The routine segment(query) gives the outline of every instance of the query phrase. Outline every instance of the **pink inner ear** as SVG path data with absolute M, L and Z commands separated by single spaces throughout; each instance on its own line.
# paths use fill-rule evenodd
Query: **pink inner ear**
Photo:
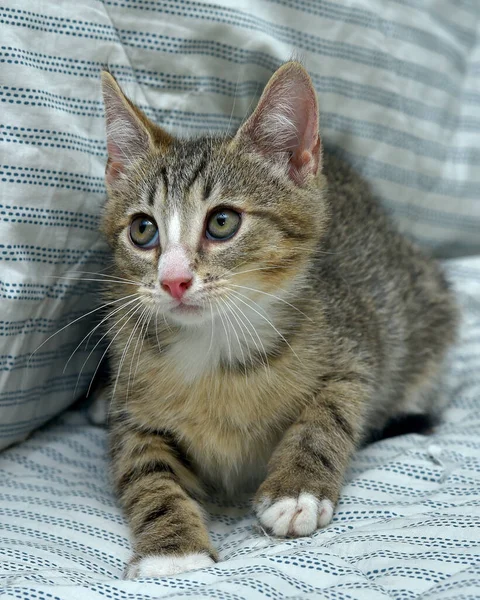
M 295 124 L 297 133 L 297 137 L 294 150 L 289 161 L 289 176 L 300 186 L 309 174 L 317 174 L 321 156 L 321 146 L 320 137 L 318 131 L 318 112 L 314 90 L 309 85 L 306 91 L 304 90 L 305 95 L 301 97 L 297 110 L 297 120 Z
M 107 183 L 110 185 L 113 183 L 124 170 L 123 164 L 119 162 L 113 161 L 109 159 L 106 166 L 106 170 L 105 174 Z
M 124 162 L 123 158 L 122 153 L 118 145 L 111 141 L 107 141 L 107 147 L 108 159 L 105 172 L 106 180 L 109 185 L 113 184 L 120 174 L 124 172 L 125 168 Z
M 292 154 L 289 163 L 289 176 L 300 186 L 309 174 L 315 175 L 317 173 L 321 159 L 321 142 L 319 134 L 314 127 L 307 127 L 305 130 L 305 138 L 299 141 L 298 146 Z
M 288 176 L 299 185 L 303 184 L 310 175 L 315 175 L 321 165 L 321 143 L 318 130 L 318 110 L 315 90 L 307 73 L 298 63 L 287 63 L 275 73 L 266 88 L 255 111 L 241 130 L 264 156 L 269 156 L 274 160 L 283 160 L 284 154 L 289 154 Z

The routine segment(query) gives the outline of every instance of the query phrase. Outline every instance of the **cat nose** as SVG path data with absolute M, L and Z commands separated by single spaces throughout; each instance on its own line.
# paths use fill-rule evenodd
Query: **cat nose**
M 179 300 L 181 299 L 187 290 L 191 287 L 193 280 L 194 279 L 187 276 L 181 277 L 168 279 L 164 279 L 160 282 L 162 289 L 171 295 L 174 299 Z

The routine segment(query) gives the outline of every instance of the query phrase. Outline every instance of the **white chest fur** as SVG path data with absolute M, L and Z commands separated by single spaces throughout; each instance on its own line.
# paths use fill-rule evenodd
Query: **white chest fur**
M 278 336 L 277 331 L 271 321 L 259 310 L 257 314 L 251 310 L 247 315 L 244 310 L 242 314 L 226 311 L 198 327 L 189 327 L 178 331 L 178 338 L 167 350 L 168 358 L 178 373 L 186 382 L 191 383 L 207 375 L 215 372 L 221 364 L 245 364 L 249 367 L 259 357 L 264 363 L 268 365 L 267 352 Z

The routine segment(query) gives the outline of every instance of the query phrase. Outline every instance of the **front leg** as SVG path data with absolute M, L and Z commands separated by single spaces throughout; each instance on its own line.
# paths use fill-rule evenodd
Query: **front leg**
M 135 424 L 126 414 L 118 414 L 112 418 L 110 437 L 114 481 L 134 538 L 134 553 L 125 573 L 126 578 L 145 577 L 159 577 L 210 566 L 215 563 L 216 555 L 210 543 L 201 506 L 194 498 L 201 495 L 201 488 L 182 449 L 170 433 L 151 429 Z
M 302 413 L 298 420 L 289 428 L 273 454 L 268 466 L 268 475 L 255 496 L 255 507 L 260 523 L 275 535 L 296 537 L 309 535 L 319 528 L 329 524 L 333 516 L 334 508 L 340 494 L 346 469 L 361 435 L 365 399 L 368 393 L 367 387 L 354 377 L 354 381 L 328 381 Z

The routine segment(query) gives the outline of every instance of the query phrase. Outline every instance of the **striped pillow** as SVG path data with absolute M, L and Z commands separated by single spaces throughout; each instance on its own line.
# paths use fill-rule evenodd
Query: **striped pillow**
M 100 345 L 87 359 L 94 344 L 81 344 L 71 360 L 69 356 L 91 328 L 95 313 L 75 322 L 81 315 L 93 309 L 97 295 L 93 282 L 70 277 L 89 277 L 79 271 L 100 272 L 108 265 L 108 253 L 96 229 L 104 198 L 103 175 L 105 156 L 103 114 L 98 77 L 101 67 L 107 64 L 146 113 L 172 131 L 183 135 L 238 127 L 274 68 L 293 55 L 303 58 L 320 95 L 322 133 L 326 146 L 342 154 L 362 171 L 406 232 L 440 257 L 472 253 L 480 250 L 480 48 L 480 9 L 476 0 L 427 1 L 407 0 L 340 0 L 334 1 L 300 0 L 222 0 L 219 5 L 190 0 L 88 0 L 76 3 L 39 3 L 32 0 L 20 0 L 0 10 L 2 27 L 0 99 L 2 103 L 0 146 L 1 261 L 2 311 L 1 327 L 0 446 L 19 440 L 85 391 L 101 356 Z M 31 353 L 53 333 L 73 321 L 73 325 L 61 331 L 30 357 Z

